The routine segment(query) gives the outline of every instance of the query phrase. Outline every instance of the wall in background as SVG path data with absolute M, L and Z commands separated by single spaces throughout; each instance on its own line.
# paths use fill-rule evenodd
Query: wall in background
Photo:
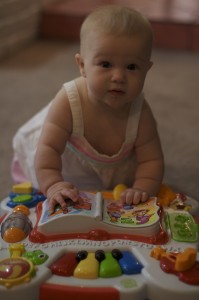
M 33 40 L 38 36 L 38 30 L 40 19 L 42 7 L 43 5 L 56 0 L 1 0 L 0 3 L 0 59 L 1 59 L 14 53 L 18 50 L 22 48 Z

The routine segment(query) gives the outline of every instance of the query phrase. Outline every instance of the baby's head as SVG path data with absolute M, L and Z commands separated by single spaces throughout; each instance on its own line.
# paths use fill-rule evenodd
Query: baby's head
M 149 21 L 143 16 L 138 12 L 129 8 L 123 6 L 111 5 L 106 6 L 102 6 L 90 14 L 88 16 L 83 23 L 81 28 L 80 35 L 80 51 L 82 55 L 85 53 L 91 39 L 93 34 L 96 35 L 104 35 L 125 36 L 129 36 L 130 38 L 137 37 L 143 39 L 144 47 L 146 47 L 146 54 L 150 60 L 150 58 L 153 40 L 153 35 L 151 27 Z

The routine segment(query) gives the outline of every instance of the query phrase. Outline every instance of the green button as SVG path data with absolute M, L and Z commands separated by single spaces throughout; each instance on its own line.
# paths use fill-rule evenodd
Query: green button
M 196 225 L 195 221 L 191 215 L 187 213 L 169 213 L 168 216 L 169 224 L 171 235 L 173 240 L 175 240 L 179 242 L 197 242 L 198 238 L 197 223 Z
M 100 277 L 105 278 L 109 278 L 118 276 L 122 275 L 122 271 L 117 260 L 112 256 L 112 253 L 108 253 L 110 252 L 106 253 L 105 254 L 105 259 L 100 263 L 99 276 Z
M 23 194 L 25 195 L 19 195 L 14 198 L 13 197 L 13 202 L 18 203 L 28 202 L 28 201 L 32 200 L 32 196 L 27 194 Z

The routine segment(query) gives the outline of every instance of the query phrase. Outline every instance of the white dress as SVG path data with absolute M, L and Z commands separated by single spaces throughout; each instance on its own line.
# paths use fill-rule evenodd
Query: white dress
M 125 140 L 118 153 L 111 156 L 101 154 L 91 146 L 84 136 L 84 121 L 83 121 L 81 104 L 78 91 L 74 80 L 64 84 L 64 87 L 70 103 L 73 121 L 73 131 L 71 136 L 66 145 L 66 148 L 62 156 L 62 173 L 65 180 L 71 182 L 79 189 L 95 190 L 106 189 L 113 189 L 116 184 L 123 183 L 130 187 L 133 183 L 136 164 L 136 159 L 133 149 L 137 134 L 141 111 L 143 103 L 143 94 L 133 101 L 130 112 L 127 124 Z M 50 106 L 50 104 L 31 119 L 18 130 L 13 140 L 13 149 L 18 161 L 14 160 L 20 167 L 26 178 L 32 182 L 34 187 L 38 187 L 37 181 L 34 168 L 34 159 L 38 141 L 43 123 Z M 12 171 L 13 178 L 18 181 L 20 171 L 13 166 Z

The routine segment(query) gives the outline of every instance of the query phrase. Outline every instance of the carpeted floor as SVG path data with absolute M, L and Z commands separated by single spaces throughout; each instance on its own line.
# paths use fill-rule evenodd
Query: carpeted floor
M 172 186 L 176 191 L 185 193 L 199 200 L 199 139 L 198 135 L 199 129 L 199 54 L 197 53 L 168 51 L 164 50 L 155 50 L 153 56 L 154 65 L 148 75 L 145 87 L 145 95 L 152 107 L 157 120 L 165 157 L 165 175 L 164 182 Z M 74 78 L 79 75 L 74 59 L 74 55 L 78 50 L 78 45 L 74 43 L 60 42 L 38 41 L 14 56 L 4 61 L 0 62 L 0 101 L 1 105 L 0 116 L 0 136 L 1 140 L 0 145 L 0 199 L 6 196 L 10 190 L 13 183 L 10 174 L 10 166 L 12 158 L 12 139 L 18 127 L 20 126 L 50 101 L 64 82 Z

